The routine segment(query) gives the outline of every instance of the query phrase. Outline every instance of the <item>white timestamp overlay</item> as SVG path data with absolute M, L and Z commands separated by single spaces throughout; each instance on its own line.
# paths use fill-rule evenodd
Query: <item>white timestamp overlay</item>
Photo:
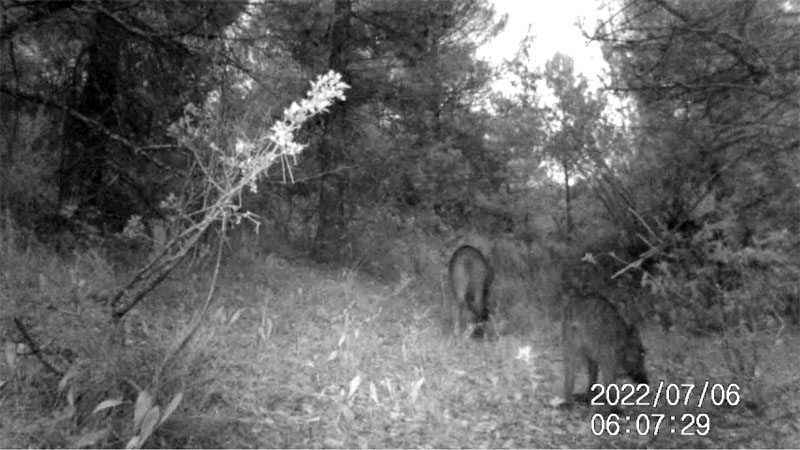
M 693 383 L 667 383 L 662 380 L 654 390 L 647 384 L 596 384 L 592 385 L 593 396 L 589 404 L 596 406 L 650 406 L 654 408 L 661 402 L 669 406 L 685 406 L 696 405 L 699 409 L 706 405 L 717 406 L 737 406 L 741 401 L 741 390 L 739 385 L 734 383 L 729 384 L 705 382 L 700 386 Z

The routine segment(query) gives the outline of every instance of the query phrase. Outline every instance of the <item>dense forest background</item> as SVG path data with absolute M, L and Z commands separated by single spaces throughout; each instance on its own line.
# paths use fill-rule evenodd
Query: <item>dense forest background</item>
M 622 0 L 597 3 L 610 14 L 597 24 L 580 24 L 587 39 L 601 43 L 609 70 L 596 90 L 565 54 L 556 54 L 541 68 L 531 64 L 532 29 L 513 59 L 498 67 L 476 57 L 476 50 L 501 33 L 506 21 L 486 0 L 88 1 L 3 0 L 0 32 L 0 196 L 2 336 L 6 357 L 0 373 L 1 446 L 66 447 L 248 447 L 542 447 L 546 446 L 789 447 L 800 445 L 800 384 L 796 369 L 800 348 L 800 6 L 795 0 Z M 553 400 L 560 385 L 559 318 L 565 298 L 607 296 L 643 332 L 654 380 L 742 387 L 741 402 L 711 411 L 711 434 L 595 436 L 589 426 L 590 410 L 560 411 Z M 479 343 L 450 338 L 446 261 L 461 242 L 481 248 L 498 272 L 491 296 L 499 307 L 497 340 Z M 313 81 L 332 71 L 339 75 L 314 84 L 308 101 L 301 101 Z M 513 90 L 492 90 L 499 78 L 511 79 Z

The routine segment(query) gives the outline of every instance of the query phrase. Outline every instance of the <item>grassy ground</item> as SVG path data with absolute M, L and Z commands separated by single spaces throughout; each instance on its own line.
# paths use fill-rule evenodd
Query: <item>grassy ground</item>
M 391 283 L 379 283 L 363 275 L 269 257 L 258 259 L 230 259 L 222 272 L 212 314 L 177 364 L 167 366 L 155 400 L 163 406 L 179 391 L 184 397 L 175 413 L 156 430 L 146 445 L 154 447 L 410 448 L 631 447 L 800 447 L 800 390 L 797 372 L 800 344 L 796 334 L 785 334 L 763 361 L 765 407 L 705 407 L 700 411 L 687 407 L 625 408 L 625 413 L 709 414 L 711 431 L 706 436 L 671 434 L 667 425 L 658 433 L 594 436 L 590 426 L 592 414 L 609 412 L 579 404 L 569 411 L 558 407 L 563 374 L 557 325 L 536 294 L 499 275 L 494 294 L 501 298 L 517 297 L 514 307 L 506 309 L 508 328 L 499 339 L 484 341 L 452 338 L 440 286 L 421 286 L 409 275 Z M 81 291 L 80 278 L 97 285 L 113 276 L 96 260 L 55 264 L 51 255 L 6 252 L 3 276 L 4 335 L 11 335 L 11 314 L 27 317 L 34 337 L 45 342 L 49 357 L 71 350 L 63 359 L 79 361 L 81 368 L 64 389 L 64 377 L 48 374 L 33 356 L 6 357 L 0 368 L 1 447 L 72 447 L 90 430 L 110 430 L 92 446 L 124 446 L 137 390 L 130 386 L 147 387 L 167 351 L 186 329 L 210 279 L 210 269 L 183 269 L 157 290 L 147 304 L 125 320 L 123 354 L 109 355 L 103 310 Z M 645 329 L 644 334 L 652 380 L 699 384 L 707 379 L 728 384 L 715 344 Z M 92 408 L 108 398 L 122 398 L 123 404 L 92 414 Z

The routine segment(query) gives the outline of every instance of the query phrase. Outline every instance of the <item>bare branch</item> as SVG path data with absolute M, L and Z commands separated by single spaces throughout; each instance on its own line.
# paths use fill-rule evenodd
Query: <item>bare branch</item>
M 167 166 L 144 150 L 164 148 L 163 145 L 154 146 L 150 145 L 146 146 L 140 146 L 135 144 L 126 138 L 118 134 L 113 132 L 99 122 L 60 102 L 51 99 L 28 93 L 2 85 L 0 85 L 0 92 L 4 93 L 23 100 L 51 107 L 65 111 L 72 117 L 100 132 L 108 138 L 121 144 L 136 155 L 144 158 L 151 162 L 159 168 L 166 170 Z

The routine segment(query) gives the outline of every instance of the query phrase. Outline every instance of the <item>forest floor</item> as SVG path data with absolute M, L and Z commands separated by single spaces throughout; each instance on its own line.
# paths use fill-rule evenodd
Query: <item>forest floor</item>
M 588 447 L 637 448 L 800 448 L 800 385 L 798 375 L 800 340 L 796 332 L 786 333 L 763 359 L 763 407 L 748 407 L 744 397 L 735 406 L 692 406 L 623 407 L 621 412 L 634 418 L 622 423 L 618 433 L 591 428 L 611 413 L 606 409 L 579 404 L 568 410 L 559 406 L 563 377 L 557 317 L 532 306 L 531 329 L 510 331 L 493 340 L 454 338 L 440 289 L 422 290 L 410 276 L 388 284 L 351 272 L 268 257 L 261 261 L 230 261 L 221 272 L 212 313 L 184 353 L 180 367 L 169 370 L 164 383 L 166 393 L 183 392 L 183 400 L 175 413 L 152 436 L 147 447 L 299 448 L 584 448 Z M 210 268 L 175 274 L 126 320 L 126 345 L 132 348 L 158 347 L 139 363 L 139 371 L 152 373 L 159 364 L 158 357 L 187 329 L 191 314 L 202 301 L 211 276 Z M 75 443 L 42 435 L 42 418 L 56 415 L 56 400 L 48 402 L 31 393 L 44 378 L 32 374 L 38 363 L 32 358 L 10 370 L 8 357 L 2 367 L 0 447 L 55 447 Z M 728 387 L 725 376 L 715 377 L 717 350 L 712 342 L 687 341 L 649 328 L 642 333 L 653 387 L 659 382 L 703 384 L 706 380 Z M 81 320 L 72 329 L 60 328 L 63 341 L 88 339 L 89 327 Z M 639 418 L 640 434 L 636 430 L 636 417 L 650 418 L 650 428 Z M 654 426 L 659 413 L 665 416 L 657 434 Z

